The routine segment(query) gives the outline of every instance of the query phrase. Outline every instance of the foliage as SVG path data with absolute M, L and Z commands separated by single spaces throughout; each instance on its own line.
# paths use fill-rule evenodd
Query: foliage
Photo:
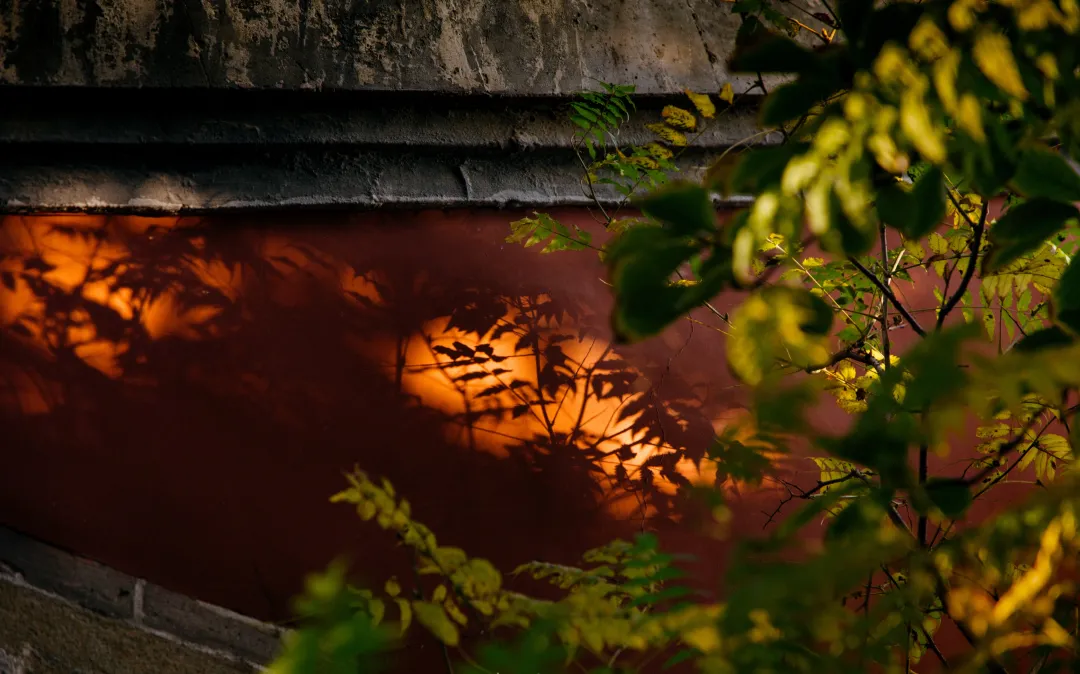
M 767 474 L 769 461 L 795 436 L 813 446 L 818 477 L 811 485 L 779 478 L 786 491 L 765 538 L 740 543 L 721 604 L 694 600 L 672 581 L 678 574 L 648 536 L 587 554 L 581 569 L 533 563 L 518 570 L 555 585 L 560 598 L 543 601 L 504 590 L 495 568 L 454 548 L 441 548 L 388 487 L 354 474 L 351 489 L 338 496 L 397 535 L 439 585 L 411 606 L 426 606 L 425 626 L 448 646 L 459 645 L 459 630 L 474 623 L 516 626 L 516 641 L 484 651 L 497 668 L 528 661 L 531 671 L 557 671 L 565 662 L 634 670 L 654 654 L 670 653 L 706 672 L 901 672 L 942 668 L 964 672 L 1075 671 L 1080 604 L 1072 575 L 1078 550 L 1077 393 L 1080 382 L 1080 263 L 1074 263 L 1080 180 L 1073 163 L 1080 155 L 1080 6 L 1072 0 L 937 0 L 921 3 L 844 0 L 822 17 L 815 49 L 765 26 L 793 27 L 774 6 L 740 1 L 732 8 L 742 20 L 731 68 L 759 75 L 755 88 L 766 94 L 762 72 L 790 76 L 761 102 L 761 125 L 778 130 L 784 142 L 726 153 L 698 180 L 667 181 L 675 154 L 717 113 L 714 100 L 690 93 L 692 108 L 668 107 L 650 128 L 661 140 L 651 148 L 619 148 L 616 129 L 625 122 L 629 90 L 610 86 L 574 106 L 588 194 L 602 214 L 607 238 L 598 246 L 582 232 L 542 214 L 514 224 L 510 240 L 560 250 L 600 247 L 615 297 L 612 326 L 621 341 L 645 340 L 681 320 L 709 321 L 726 336 L 729 367 L 751 393 L 758 442 L 724 432 L 707 455 L 743 479 Z M 1026 501 L 989 517 L 974 507 L 988 493 L 1009 482 L 1031 485 Z M 807 411 L 822 392 L 830 394 L 852 419 L 842 432 L 817 427 Z M 932 457 L 950 455 L 970 422 L 977 422 L 976 451 L 932 469 Z M 711 205 L 715 193 L 752 195 L 752 204 L 720 221 Z M 725 289 L 745 294 L 731 315 L 713 308 L 712 298 Z M 907 300 L 906 289 L 934 288 L 929 307 Z M 944 650 L 937 641 L 947 624 L 963 641 Z M 641 217 L 616 217 L 631 197 Z M 613 201 L 595 188 L 612 187 Z

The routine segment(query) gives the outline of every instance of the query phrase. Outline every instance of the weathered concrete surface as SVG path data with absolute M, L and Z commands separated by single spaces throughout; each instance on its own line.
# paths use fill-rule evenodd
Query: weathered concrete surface
M 50 672 L 113 672 L 131 674 L 142 672 L 249 672 L 271 661 L 279 649 L 283 629 L 192 598 L 46 544 L 0 526 L 0 674 Z
M 29 588 L 0 580 L 0 673 L 5 674 L 214 674 L 234 674 L 256 671 L 253 667 L 190 648 L 165 638 L 143 631 L 123 622 L 100 616 Z
M 39 0 L 35 2 L 0 0 L 0 80 L 7 84 L 113 86 L 353 89 L 475 92 L 523 95 L 556 95 L 595 86 L 596 80 L 636 85 L 640 93 L 676 93 L 687 87 L 712 92 L 733 79 L 724 67 L 739 22 L 727 3 L 716 0 L 175 0 Z
M 0 211 L 165 213 L 336 207 L 361 208 L 392 206 L 415 208 L 592 206 L 593 200 L 584 193 L 578 161 L 568 153 L 539 151 L 509 155 L 469 155 L 458 152 L 385 152 L 340 148 L 315 152 L 300 148 L 238 148 L 230 145 L 213 154 L 194 154 L 182 147 L 144 151 L 129 146 L 102 149 L 97 157 L 88 157 L 75 148 L 56 148 L 47 155 L 36 151 L 8 151 L 0 156 Z M 699 175 L 712 155 L 692 151 L 680 161 L 689 176 Z M 599 186 L 596 193 L 602 204 L 617 204 L 623 199 L 608 186 Z
M 0 114 L 0 211 L 198 212 L 258 208 L 407 206 L 417 208 L 588 205 L 565 102 L 549 99 L 304 92 L 113 89 L 18 89 Z M 696 176 L 717 154 L 751 138 L 757 143 L 780 139 L 758 135 L 754 109 L 742 106 L 722 114 L 700 133 L 678 162 L 689 176 Z M 660 108 L 667 99 L 642 99 L 638 112 L 620 131 L 620 143 L 641 144 L 653 139 L 645 124 L 661 120 Z M 596 194 L 606 205 L 622 199 L 605 185 Z

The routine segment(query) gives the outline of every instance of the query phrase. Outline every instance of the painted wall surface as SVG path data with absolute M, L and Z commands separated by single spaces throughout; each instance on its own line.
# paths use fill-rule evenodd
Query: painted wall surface
M 726 370 L 720 321 L 706 310 L 640 346 L 613 348 L 607 322 L 610 299 L 601 264 L 593 253 L 544 255 L 503 242 L 512 212 L 381 212 L 362 215 L 233 216 L 219 220 L 78 216 L 9 216 L 0 221 L 0 523 L 174 589 L 264 619 L 283 620 L 305 574 L 346 553 L 363 581 L 409 576 L 409 561 L 390 538 L 327 498 L 344 484 L 342 472 L 354 466 L 390 479 L 439 538 L 508 569 L 532 558 L 571 564 L 585 548 L 644 529 L 659 531 L 666 546 L 698 555 L 691 568 L 702 587 L 716 592 L 729 544 L 703 533 L 701 513 L 673 498 L 675 484 L 717 482 L 697 464 L 715 431 L 739 417 L 745 395 Z M 776 484 L 755 490 L 723 483 L 734 509 L 733 538 L 756 535 L 784 493 Z M 811 462 L 794 455 L 780 465 L 792 480 L 812 485 L 818 476 Z M 825 403 L 817 417 L 825 427 L 842 428 L 844 413 Z M 933 306 L 931 287 L 902 292 L 917 305 Z M 590 215 L 579 210 L 561 216 L 591 227 Z M 740 298 L 723 295 L 714 306 L 727 312 Z

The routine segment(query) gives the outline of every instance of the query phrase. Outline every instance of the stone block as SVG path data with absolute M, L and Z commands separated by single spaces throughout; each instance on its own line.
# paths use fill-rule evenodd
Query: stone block
M 93 611 L 113 617 L 128 618 L 133 617 L 133 598 L 135 579 L 96 562 L 75 556 L 0 526 L 0 563 L 22 576 L 27 583 L 65 598 Z
M 275 626 L 182 595 L 147 582 L 143 591 L 140 617 L 143 625 L 149 628 L 166 632 L 189 642 L 230 652 L 257 663 L 266 663 L 273 659 L 279 648 L 281 630 Z

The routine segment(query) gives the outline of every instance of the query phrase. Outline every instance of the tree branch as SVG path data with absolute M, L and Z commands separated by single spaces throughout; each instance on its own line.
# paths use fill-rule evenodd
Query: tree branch
M 926 332 L 917 321 L 889 288 L 872 272 L 868 269 L 854 257 L 849 257 L 848 260 L 881 291 L 888 301 L 894 306 L 904 319 L 918 335 L 925 336 Z
M 940 330 L 947 316 L 961 300 L 967 290 L 974 275 L 988 211 L 988 203 L 984 203 L 981 212 L 979 221 L 972 225 L 974 234 L 970 244 L 971 254 L 969 264 L 964 273 L 959 286 L 955 292 L 942 307 L 938 316 L 935 329 Z

